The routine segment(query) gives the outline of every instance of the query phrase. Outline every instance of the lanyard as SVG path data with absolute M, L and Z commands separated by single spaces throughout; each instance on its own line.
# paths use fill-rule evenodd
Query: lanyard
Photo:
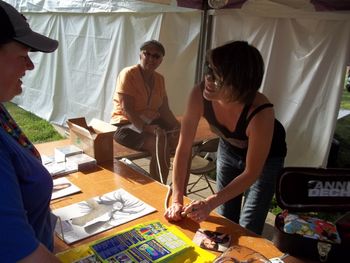
M 143 82 L 147 95 L 147 106 L 150 106 L 152 96 L 154 85 L 154 75 L 152 75 L 151 82 L 152 83 L 148 83 L 145 78 L 144 74 L 140 66 L 139 65 L 139 69 L 143 80 Z

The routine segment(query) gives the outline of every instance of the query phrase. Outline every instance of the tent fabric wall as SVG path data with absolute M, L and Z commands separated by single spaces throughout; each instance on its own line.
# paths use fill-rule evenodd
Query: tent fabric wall
M 238 10 L 220 10 L 213 12 L 213 22 L 212 45 L 214 47 L 232 40 L 245 40 L 258 48 L 264 57 L 266 74 L 262 86 L 261 91 L 269 97 L 275 106 L 276 115 L 286 128 L 287 134 L 288 153 L 286 162 L 287 166 L 311 166 L 316 167 L 325 165 L 339 109 L 340 99 L 344 86 L 344 79 L 346 67 L 349 63 L 350 53 L 350 14 L 318 13 L 312 11 L 298 10 L 268 1 L 259 1 L 261 5 L 257 3 L 248 3 Z
M 125 67 L 139 62 L 139 46 L 145 41 L 151 39 L 158 39 L 163 43 L 166 49 L 166 54 L 159 70 L 165 77 L 170 106 L 175 113 L 179 115 L 183 112 L 186 104 L 186 96 L 193 85 L 196 65 L 196 58 L 199 42 L 201 11 L 192 10 L 191 12 L 141 13 L 136 12 L 79 14 L 75 13 L 25 13 L 33 29 L 60 41 L 58 50 L 52 54 L 30 53 L 36 69 L 27 73 L 23 81 L 23 94 L 15 98 L 14 102 L 39 116 L 56 124 L 65 125 L 67 119 L 84 115 L 88 121 L 94 118 L 99 118 L 109 122 L 111 116 L 112 104 L 112 98 L 118 73 Z
M 4 0 L 21 12 L 26 13 L 30 12 L 37 13 L 46 13 L 50 12 L 55 13 L 103 13 L 126 12 L 141 12 L 145 13 L 150 12 L 172 12 L 187 12 L 192 10 L 180 7 L 176 3 L 172 3 L 172 0 L 97 0 L 56 0 Z

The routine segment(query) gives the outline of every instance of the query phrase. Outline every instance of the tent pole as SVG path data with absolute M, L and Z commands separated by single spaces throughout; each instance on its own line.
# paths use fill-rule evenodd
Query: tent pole
M 203 10 L 200 35 L 199 43 L 199 47 L 197 57 L 196 68 L 195 83 L 197 83 L 201 81 L 202 80 L 204 63 L 207 50 L 211 47 L 211 43 L 212 23 L 212 16 L 208 15 L 208 11 L 209 7 L 207 1 L 208 0 L 203 0 Z

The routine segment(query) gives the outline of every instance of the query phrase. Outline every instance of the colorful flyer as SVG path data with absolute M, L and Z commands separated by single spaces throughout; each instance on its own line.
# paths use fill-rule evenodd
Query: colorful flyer
M 139 224 L 131 228 L 127 229 L 109 237 L 98 240 L 57 254 L 58 258 L 64 263 L 72 262 L 77 263 L 86 263 L 135 262 L 141 262 L 145 263 L 158 262 L 166 262 L 211 263 L 215 259 L 215 255 L 197 246 L 183 233 L 175 225 L 167 226 L 158 221 L 152 221 L 144 224 Z
M 161 262 L 189 248 L 189 245 L 174 233 L 168 230 L 169 229 L 159 222 L 155 222 L 144 225 L 139 225 L 134 228 L 97 242 L 90 247 L 102 262 L 124 262 L 126 261 L 120 261 L 121 258 L 128 259 L 126 262 Z

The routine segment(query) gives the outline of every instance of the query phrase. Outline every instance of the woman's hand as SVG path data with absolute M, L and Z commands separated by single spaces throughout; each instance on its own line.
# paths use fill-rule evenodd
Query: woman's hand
M 211 210 L 207 201 L 202 200 L 200 201 L 195 201 L 191 203 L 187 206 L 185 206 L 183 210 L 183 214 L 195 221 L 199 223 L 206 220 L 208 217 L 211 211 Z
M 182 219 L 181 213 L 183 210 L 183 205 L 181 203 L 177 202 L 173 202 L 171 206 L 167 208 L 167 209 L 164 215 L 167 220 L 172 221 L 178 221 Z

